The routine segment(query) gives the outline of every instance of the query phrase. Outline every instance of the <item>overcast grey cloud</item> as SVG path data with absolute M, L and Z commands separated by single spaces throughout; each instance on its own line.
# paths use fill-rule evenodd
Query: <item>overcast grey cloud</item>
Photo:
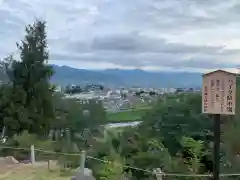
M 240 52 L 240 1 L 236 0 L 221 1 L 217 0 L 134 0 L 68 0 L 54 0 L 50 1 L 44 0 L 0 0 L 0 58 L 12 52 L 16 52 L 15 42 L 20 41 L 24 34 L 24 26 L 33 22 L 36 17 L 47 21 L 50 56 L 50 63 L 63 64 L 81 68 L 104 68 L 115 67 L 126 68 L 130 67 L 134 68 L 159 69 L 191 69 L 234 68 L 239 64 Z

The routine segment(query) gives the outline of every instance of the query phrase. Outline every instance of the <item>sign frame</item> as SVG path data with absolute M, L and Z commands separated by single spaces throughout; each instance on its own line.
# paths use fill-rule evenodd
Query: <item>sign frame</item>
M 218 70 L 214 71 L 204 74 L 203 73 L 202 90 L 202 113 L 205 114 L 210 114 L 231 115 L 235 115 L 236 107 L 236 80 L 237 74 L 222 70 Z

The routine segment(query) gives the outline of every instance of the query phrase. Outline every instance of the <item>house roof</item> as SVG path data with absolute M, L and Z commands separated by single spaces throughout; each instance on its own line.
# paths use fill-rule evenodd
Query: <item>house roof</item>
M 213 71 L 203 74 L 203 76 L 209 75 L 217 72 L 221 72 L 234 75 L 238 75 L 237 74 L 229 71 L 219 69 L 214 71 Z

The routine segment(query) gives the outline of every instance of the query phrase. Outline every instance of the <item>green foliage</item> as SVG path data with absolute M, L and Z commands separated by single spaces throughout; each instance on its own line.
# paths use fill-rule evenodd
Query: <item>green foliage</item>
M 78 148 L 76 144 L 75 143 L 67 142 L 63 140 L 63 141 L 58 142 L 60 143 L 61 150 L 60 151 L 62 154 L 58 156 L 58 164 L 62 166 L 64 168 L 70 167 L 71 168 L 75 168 L 79 166 L 80 165 L 81 157 L 81 153 L 80 153 Z M 68 154 L 72 154 L 73 155 L 68 155 Z
M 182 140 L 180 142 L 182 146 L 182 147 L 187 148 L 189 153 L 194 157 L 192 158 L 197 158 L 202 156 L 203 155 L 202 152 L 203 154 L 204 145 L 203 141 L 197 140 L 199 141 L 197 141 L 190 137 L 182 137 Z
M 37 21 L 32 25 L 28 25 L 25 30 L 26 32 L 25 39 L 16 45 L 20 51 L 20 61 L 16 60 L 11 56 L 5 60 L 4 65 L 5 68 L 10 80 L 10 84 L 5 87 L 2 87 L 1 92 L 1 96 L 6 96 L 4 101 L 3 99 L 0 105 L 1 107 L 0 113 L 3 118 L 1 118 L 1 124 L 7 127 L 7 132 L 10 137 L 15 133 L 20 133 L 25 130 L 29 131 L 31 133 L 35 133 L 43 135 L 47 133 L 49 130 L 50 121 L 55 118 L 52 102 L 52 90 L 49 82 L 50 78 L 53 74 L 52 68 L 46 64 L 48 59 L 47 42 L 46 37 L 45 22 Z
M 122 178 L 124 174 L 124 169 L 122 165 L 124 165 L 124 161 L 121 156 L 117 154 L 114 150 L 112 150 L 108 157 L 107 157 L 103 159 L 107 162 L 108 161 L 109 163 L 103 163 L 99 165 L 97 169 L 98 169 L 95 175 L 97 176 L 95 177 L 99 177 L 100 180 L 114 180 L 112 179 L 118 180 L 122 179 Z
M 28 125 L 27 126 L 28 122 L 27 110 L 24 106 L 25 98 L 25 92 L 21 89 L 13 89 L 10 85 L 7 85 L 0 87 L 0 100 L 1 98 L 0 105 L 0 127 L 4 127 L 5 126 L 7 131 L 7 135 L 11 137 L 12 136 L 16 133 L 20 132 L 24 129 L 27 129 Z
M 189 171 L 193 173 L 197 173 L 199 172 L 202 165 L 200 161 L 203 156 L 205 152 L 204 151 L 204 145 L 203 141 L 198 140 L 198 141 L 195 140 L 189 137 L 182 137 L 181 143 L 182 147 L 186 149 L 189 154 L 187 161 L 187 163 L 189 166 Z
M 64 131 L 68 130 L 69 135 L 69 139 L 77 144 L 79 148 L 86 148 L 90 146 L 94 140 L 95 135 L 97 135 L 99 131 L 99 125 L 106 123 L 106 114 L 101 103 L 99 102 L 91 101 L 87 104 L 82 104 L 78 102 L 74 99 L 65 99 L 58 95 L 54 97 L 54 101 L 55 113 L 58 121 L 54 121 L 51 126 L 55 131 Z M 54 137 L 58 139 L 60 137 Z M 66 133 L 65 134 L 66 137 Z
M 212 125 L 208 118 L 208 117 L 201 115 L 201 96 L 198 94 L 181 94 L 167 97 L 164 101 L 160 100 L 155 106 L 155 107 L 142 117 L 143 123 L 136 127 L 129 127 L 118 133 L 106 132 L 103 140 L 93 145 L 93 149 L 97 147 L 98 149 L 97 153 L 93 153 L 95 157 L 104 158 L 108 158 L 112 148 L 125 160 L 125 164 L 135 167 L 151 170 L 157 168 L 161 168 L 163 172 L 182 173 L 199 173 L 204 170 L 202 162 L 202 158 L 206 156 L 208 144 L 211 140 L 212 132 Z M 132 171 L 132 176 L 136 179 L 147 179 L 152 178 L 151 174 L 136 170 L 124 168 L 124 171 Z M 182 179 L 190 179 L 188 178 L 179 178 Z
M 221 171 L 225 173 L 232 173 L 239 172 L 240 170 L 240 156 L 239 158 L 240 150 L 240 138 L 239 140 L 240 132 L 240 124 L 239 120 L 240 114 L 240 78 L 238 75 L 237 79 L 236 100 L 236 115 L 233 117 L 224 117 L 223 121 L 224 123 L 222 126 L 222 131 L 221 138 L 222 142 L 221 147 L 222 154 L 221 161 Z
M 196 93 L 190 94 L 182 94 L 169 96 L 159 101 L 155 107 L 142 117 L 143 123 L 137 127 L 131 128 L 127 128 L 118 133 L 106 132 L 103 139 L 97 139 L 97 143 L 93 145 L 91 153 L 100 158 L 109 159 L 111 150 L 114 149 L 122 159 L 125 159 L 124 164 L 144 169 L 152 170 L 155 168 L 161 168 L 163 172 L 176 173 L 208 173 L 212 171 L 207 162 L 212 160 L 212 120 L 201 113 L 201 95 Z M 239 157 L 239 135 L 238 111 L 236 117 L 230 122 L 224 123 L 222 127 L 221 162 L 221 172 L 233 173 L 239 171 L 240 158 Z M 131 170 L 134 179 L 148 179 L 152 178 L 150 174 L 124 167 L 123 171 Z M 116 172 L 113 165 L 105 165 L 100 176 L 106 179 Z M 179 179 L 183 180 L 198 179 L 203 179 L 198 177 L 171 177 L 171 179 Z M 92 165 L 90 166 L 98 172 L 98 168 Z M 237 91 L 237 100 L 239 93 L 240 91 Z M 97 147 L 99 151 L 93 151 Z M 117 170 L 123 170 L 119 168 Z
M 178 98 L 170 96 L 165 102 L 160 101 L 150 113 L 143 117 L 144 122 L 140 125 L 139 130 L 144 133 L 151 137 L 155 136 L 162 137 L 164 145 L 167 147 L 172 155 L 178 153 L 180 146 L 180 141 L 183 136 L 192 137 L 200 140 L 207 141 L 209 140 L 209 136 L 211 136 L 212 130 L 212 124 L 208 117 L 201 114 L 200 104 L 201 102 L 201 96 L 197 94 L 191 94 L 187 95 L 180 95 Z
M 102 137 L 98 137 L 95 142 L 92 148 L 88 151 L 88 155 L 95 157 L 99 157 L 99 158 L 104 160 L 105 162 L 106 163 L 88 160 L 87 162 L 87 166 L 94 170 L 94 176 L 98 179 L 122 179 L 123 175 L 129 177 L 129 174 L 124 173 L 124 167 L 121 165 L 125 165 L 126 161 L 125 161 L 124 157 L 121 156 L 121 152 L 119 139 L 121 137 L 121 133 L 115 131 L 110 129 L 103 131 Z M 96 152 L 95 148 L 99 149 Z
M 74 142 L 81 146 L 82 137 L 78 138 L 77 134 L 80 134 L 87 129 L 94 130 L 98 129 L 98 125 L 106 123 L 106 114 L 101 103 L 96 103 L 95 101 L 91 101 L 87 104 L 81 104 L 75 100 L 64 99 L 62 95 L 54 93 L 54 86 L 49 83 L 50 78 L 53 74 L 53 70 L 51 66 L 47 65 L 48 57 L 46 34 L 45 29 L 46 25 L 45 22 L 37 21 L 32 25 L 28 25 L 25 30 L 26 34 L 23 40 L 17 46 L 20 51 L 20 61 L 15 60 L 12 55 L 3 60 L 2 64 L 5 69 L 6 74 L 8 74 L 10 80 L 9 84 L 5 85 L 0 88 L 0 127 L 6 127 L 7 136 L 11 137 L 16 134 L 20 134 L 25 130 L 32 134 L 36 134 L 40 137 L 48 137 L 50 130 L 53 130 L 54 140 L 60 140 L 62 137 L 60 132 L 65 133 L 68 129 L 70 134 L 69 138 Z M 84 114 L 85 110 L 89 111 L 89 117 Z M 86 138 L 84 140 L 85 143 Z
M 9 149 L 3 149 L 1 150 L 3 155 L 13 155 L 16 159 L 23 160 L 28 160 L 30 157 L 30 149 L 31 145 L 34 145 L 36 149 L 38 149 L 50 151 L 54 151 L 55 147 L 55 143 L 50 140 L 46 139 L 39 139 L 38 135 L 30 134 L 26 131 L 23 131 L 23 133 L 19 135 L 15 135 L 10 139 L 8 141 L 6 145 L 11 147 L 22 148 L 24 148 L 22 150 L 20 149 L 21 150 L 15 149 L 17 150 Z M 50 156 L 40 151 L 36 151 L 36 158 L 37 160 L 52 159 L 54 158 L 54 156 Z

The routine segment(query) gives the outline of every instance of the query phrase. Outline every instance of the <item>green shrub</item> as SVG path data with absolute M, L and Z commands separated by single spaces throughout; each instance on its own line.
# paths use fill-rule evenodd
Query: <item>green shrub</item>
M 58 164 L 64 168 L 74 168 L 79 167 L 81 158 L 81 155 L 77 146 L 75 143 L 73 143 L 62 141 L 60 146 L 62 147 L 61 150 L 61 152 L 62 154 L 58 156 Z M 71 154 L 73 155 L 68 155 Z
M 55 146 L 53 141 L 46 139 L 39 139 L 36 135 L 30 134 L 26 131 L 23 132 L 23 133 L 19 135 L 15 135 L 13 138 L 9 139 L 6 145 L 6 146 L 10 147 L 14 147 L 12 148 L 2 148 L 1 151 L 1 155 L 4 156 L 13 156 L 18 160 L 26 160 L 30 159 L 30 149 L 31 145 L 34 145 L 35 147 L 35 154 L 36 160 L 43 160 L 54 159 L 56 158 L 54 154 L 50 153 L 45 153 L 42 151 L 38 151 L 41 150 L 50 151 L 54 151 L 54 146 Z
M 10 147 L 14 147 L 12 148 L 2 148 L 2 150 L 0 145 L 0 156 L 13 156 L 18 160 L 30 160 L 30 149 L 31 145 L 34 145 L 35 149 L 35 157 L 36 161 L 57 160 L 60 165 L 65 168 L 66 167 L 70 167 L 74 168 L 79 167 L 81 155 L 77 146 L 75 143 L 69 142 L 65 140 L 63 140 L 55 142 L 51 140 L 47 139 L 41 139 L 36 135 L 30 134 L 26 131 L 25 131 L 20 135 L 16 135 L 12 138 L 8 140 L 6 146 Z M 74 155 L 67 155 L 69 154 L 76 154 Z

